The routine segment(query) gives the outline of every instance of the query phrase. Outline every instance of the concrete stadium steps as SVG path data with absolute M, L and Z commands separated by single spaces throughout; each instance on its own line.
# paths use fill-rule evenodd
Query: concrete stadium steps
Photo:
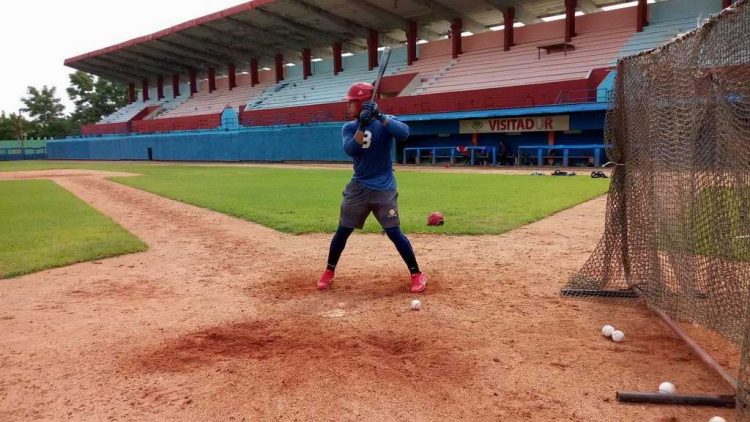
M 679 18 L 662 21 L 652 22 L 648 26 L 644 27 L 644 31 L 640 33 L 636 33 L 626 45 L 620 51 L 612 63 L 614 65 L 618 59 L 658 47 L 666 43 L 680 34 L 688 32 L 696 28 L 697 17 L 691 17 L 687 18 Z
M 98 123 L 101 124 L 117 123 L 128 122 L 146 107 L 154 106 L 163 104 L 172 100 L 170 99 L 164 98 L 160 100 L 136 101 L 121 108 L 109 115 L 103 117 Z
M 342 101 L 349 86 L 356 82 L 371 82 L 376 78 L 377 68 L 368 71 L 365 63 L 352 63 L 336 76 L 329 72 L 314 75 L 306 79 L 298 78 L 282 81 L 261 94 L 256 100 L 248 105 L 248 110 L 255 110 L 327 103 Z M 386 75 L 392 74 L 401 70 L 406 66 L 405 57 L 401 54 L 393 54 L 389 63 Z M 358 69 L 351 64 L 363 66 Z M 351 61 L 363 61 L 355 58 Z M 395 52 L 403 49 L 394 49 Z
M 393 74 L 399 74 L 418 73 L 421 80 L 421 82 L 426 82 L 442 72 L 452 64 L 457 63 L 457 60 L 453 59 L 449 53 L 445 55 L 441 55 L 423 58 L 419 58 L 416 62 L 400 71 Z
M 256 96 L 247 104 L 246 109 L 260 108 L 258 106 L 263 103 L 268 99 L 279 91 L 285 88 L 290 82 L 282 81 L 271 86 L 265 89 L 263 92 Z
M 169 112 L 177 108 L 183 104 L 190 99 L 189 95 L 183 94 L 162 104 L 160 108 L 156 111 L 154 115 L 148 116 L 145 118 L 154 118 L 158 116 Z
M 306 80 L 302 79 L 283 82 L 279 84 L 280 89 L 273 92 L 261 101 L 251 104 L 250 109 L 283 107 L 330 102 L 342 100 L 349 85 L 354 82 L 374 80 L 377 70 L 371 71 L 346 71 L 335 76 L 323 75 L 310 77 Z
M 436 78 L 434 82 L 429 83 L 415 89 L 414 94 L 423 94 L 533 84 L 585 78 L 592 69 L 608 66 L 632 35 L 633 28 L 622 27 L 611 29 L 581 33 L 570 42 L 576 47 L 565 55 L 561 52 L 548 54 L 542 50 L 540 59 L 537 46 L 562 42 L 562 38 L 549 39 L 516 45 L 509 51 L 504 51 L 500 48 L 488 48 L 467 52 L 458 57 L 458 62 L 442 75 Z
M 650 5 L 649 25 L 645 26 L 642 33 L 635 33 L 619 53 L 612 64 L 615 64 L 617 59 L 661 46 L 677 36 L 695 29 L 707 18 L 712 14 L 717 13 L 721 10 L 721 2 L 710 0 L 671 0 L 660 2 Z
M 222 88 L 210 93 L 200 93 L 189 99 L 174 109 L 161 114 L 156 118 L 166 118 L 181 117 L 205 114 L 219 113 L 227 107 L 231 107 L 237 109 L 268 88 L 268 84 L 260 84 L 253 87 L 250 85 L 239 86 L 231 90 L 227 88 Z
M 419 85 L 415 86 L 410 92 L 402 93 L 402 95 L 418 95 L 431 86 L 440 78 L 458 64 L 458 59 L 453 59 L 451 56 L 449 61 L 434 71 L 426 74 L 420 72 L 419 81 Z

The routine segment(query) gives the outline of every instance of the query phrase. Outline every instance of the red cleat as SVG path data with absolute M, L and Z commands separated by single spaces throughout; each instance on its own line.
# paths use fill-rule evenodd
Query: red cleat
M 426 281 L 427 283 L 426 277 L 423 273 L 419 272 L 419 273 L 412 274 L 411 279 L 412 284 L 411 287 L 411 293 L 420 293 L 424 291 L 426 287 Z
M 328 289 L 328 288 L 333 280 L 334 276 L 334 271 L 330 270 L 331 269 L 326 269 L 318 282 L 317 287 L 319 290 L 323 290 Z

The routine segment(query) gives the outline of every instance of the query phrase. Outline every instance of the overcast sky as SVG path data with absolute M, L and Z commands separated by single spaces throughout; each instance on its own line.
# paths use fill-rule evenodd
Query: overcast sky
M 215 12 L 247 1 L 233 0 L 186 1 L 182 0 L 130 0 L 126 1 L 96 0 L 70 0 L 58 1 L 23 0 L 3 2 L 0 20 L 0 38 L 3 42 L 0 64 L 0 111 L 16 112 L 23 106 L 20 100 L 26 93 L 26 87 L 30 85 L 40 87 L 44 85 L 57 87 L 57 96 L 62 98 L 66 115 L 74 110 L 66 92 L 69 83 L 68 74 L 75 70 L 62 65 L 65 59 L 154 32 L 176 24 Z

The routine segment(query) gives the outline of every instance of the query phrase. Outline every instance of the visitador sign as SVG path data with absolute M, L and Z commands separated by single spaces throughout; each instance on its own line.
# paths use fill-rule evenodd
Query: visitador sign
M 460 120 L 460 134 L 481 133 L 527 132 L 544 131 L 562 131 L 569 130 L 569 115 L 559 115 L 555 116 L 515 117 L 505 118 Z

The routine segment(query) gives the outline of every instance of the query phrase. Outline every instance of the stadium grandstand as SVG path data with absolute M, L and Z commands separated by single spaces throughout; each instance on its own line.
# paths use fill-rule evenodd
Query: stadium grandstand
M 255 0 L 132 40 L 67 59 L 67 66 L 128 84 L 129 104 L 96 124 L 81 127 L 81 136 L 47 143 L 50 159 L 115 159 L 229 161 L 348 161 L 341 148 L 340 127 L 345 118 L 344 95 L 351 82 L 375 80 L 380 48 L 390 46 L 393 51 L 379 94 L 381 108 L 409 123 L 413 135 L 394 149 L 393 158 L 403 163 L 457 161 L 462 158 L 473 164 L 595 165 L 603 160 L 603 126 L 617 59 L 652 48 L 699 26 L 706 18 L 732 4 L 727 0 L 639 0 L 625 3 L 606 0 Z

